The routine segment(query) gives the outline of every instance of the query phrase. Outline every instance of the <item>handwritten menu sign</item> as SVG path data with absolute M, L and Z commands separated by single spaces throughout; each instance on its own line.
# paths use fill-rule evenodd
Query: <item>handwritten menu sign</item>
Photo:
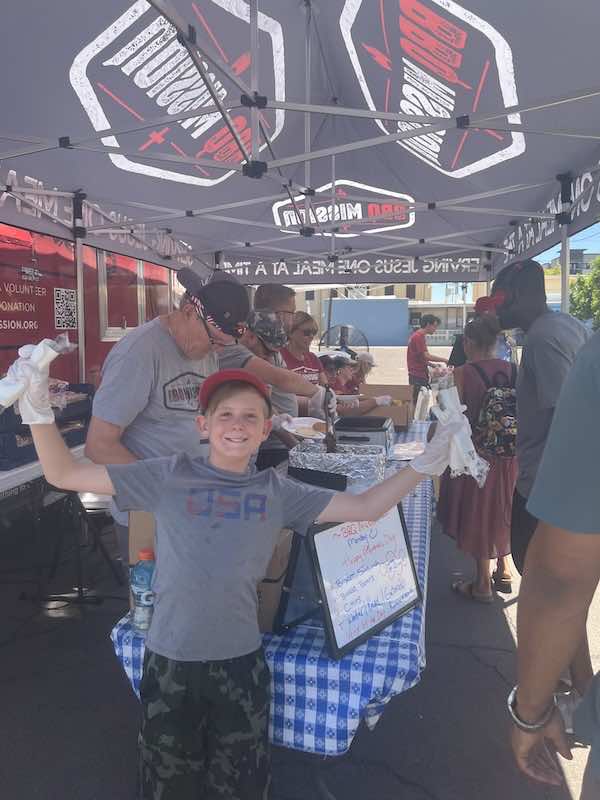
M 388 625 L 417 604 L 421 597 L 403 516 L 396 507 L 376 522 L 356 522 L 340 524 L 311 533 L 309 541 L 315 564 L 332 654 L 336 659 Z

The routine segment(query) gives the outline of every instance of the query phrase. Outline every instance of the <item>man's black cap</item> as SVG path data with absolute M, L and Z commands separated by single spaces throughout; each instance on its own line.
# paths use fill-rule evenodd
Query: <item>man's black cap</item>
M 544 273 L 543 267 L 536 261 L 532 259 L 526 259 L 526 260 L 515 262 L 503 268 L 494 279 L 492 295 L 501 290 L 507 293 L 516 289 L 529 294 L 537 294 L 545 296 Z
M 199 310 L 207 320 L 224 332 L 232 336 L 239 336 L 243 330 L 244 324 L 250 310 L 250 306 L 247 292 L 244 286 L 232 275 L 223 271 L 215 270 L 207 281 L 203 281 L 201 277 L 190 268 L 180 268 L 177 273 L 178 280 L 189 295 L 199 303 Z

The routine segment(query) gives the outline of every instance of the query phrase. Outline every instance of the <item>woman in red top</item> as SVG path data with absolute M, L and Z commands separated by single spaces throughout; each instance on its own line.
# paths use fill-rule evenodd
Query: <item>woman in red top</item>
M 297 311 L 294 316 L 287 346 L 281 349 L 280 353 L 288 370 L 298 373 L 311 383 L 325 385 L 327 381 L 320 361 L 314 353 L 310 352 L 310 346 L 318 331 L 318 327 L 313 317 L 304 311 Z
M 452 588 L 464 597 L 484 603 L 492 602 L 492 579 L 498 591 L 510 592 L 512 588 L 509 560 L 511 511 L 513 494 L 517 472 L 516 458 L 479 453 L 491 464 L 485 485 L 481 489 L 471 477 L 451 478 L 447 471 L 442 477 L 437 515 L 444 533 L 455 539 L 459 549 L 473 557 L 476 563 L 476 578 L 472 581 L 461 580 L 452 584 Z M 513 365 L 494 356 L 499 326 L 495 316 L 485 314 L 468 322 L 464 332 L 464 348 L 468 362 L 454 370 L 455 382 L 472 428 L 476 427 L 483 402 L 488 388 L 477 368 L 483 371 L 492 386 L 502 374 L 507 386 L 513 385 Z M 497 559 L 496 572 L 491 577 L 491 562 Z

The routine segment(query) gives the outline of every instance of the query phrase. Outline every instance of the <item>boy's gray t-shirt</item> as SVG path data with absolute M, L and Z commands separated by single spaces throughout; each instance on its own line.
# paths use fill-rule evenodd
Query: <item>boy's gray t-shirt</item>
M 104 363 L 101 383 L 93 402 L 93 415 L 124 429 L 121 439 L 123 445 L 139 458 L 144 459 L 184 452 L 202 453 L 200 438 L 196 425 L 198 410 L 198 393 L 204 379 L 218 369 L 216 358 L 212 353 L 201 359 L 192 360 L 185 357 L 161 322 L 157 318 L 132 330 L 112 348 Z M 120 524 L 127 525 L 127 517 L 116 512 L 115 519 Z
M 186 661 L 220 660 L 242 656 L 259 648 L 261 641 L 257 618 L 257 585 L 264 576 L 281 528 L 289 527 L 303 534 L 328 504 L 335 492 L 307 485 L 282 476 L 273 469 L 258 472 L 252 467 L 244 475 L 220 470 L 202 458 L 180 455 L 106 467 L 116 491 L 115 500 L 120 510 L 144 510 L 154 512 L 157 522 L 156 545 L 156 568 L 153 583 L 155 606 L 147 641 L 149 650 L 175 660 Z
M 517 456 L 519 472 L 516 488 L 522 497 L 528 498 L 531 491 L 542 456 L 554 412 L 563 383 L 580 349 L 590 336 L 583 324 L 568 314 L 549 311 L 536 319 L 526 334 L 517 381 Z

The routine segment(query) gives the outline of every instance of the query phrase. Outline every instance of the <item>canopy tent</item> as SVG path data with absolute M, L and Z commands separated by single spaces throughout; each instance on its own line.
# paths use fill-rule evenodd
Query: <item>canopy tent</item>
M 287 283 L 398 282 L 487 280 L 503 263 L 544 250 L 597 219 L 600 202 L 598 161 L 600 88 L 583 89 L 595 74 L 600 6 L 585 0 L 565 4 L 556 0 L 524 5 L 516 0 L 242 0 L 114 0 L 86 2 L 22 0 L 4 11 L 0 103 L 4 113 L 0 133 L 0 220 L 174 266 L 190 264 L 202 271 L 220 265 L 237 271 L 249 284 L 277 279 Z

